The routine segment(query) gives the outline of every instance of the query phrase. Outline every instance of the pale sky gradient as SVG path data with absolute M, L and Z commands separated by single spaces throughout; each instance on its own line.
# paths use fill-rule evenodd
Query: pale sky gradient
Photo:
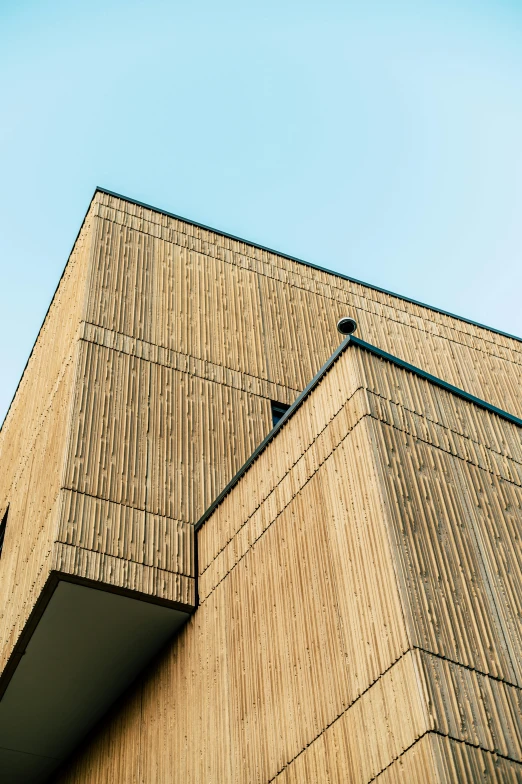
M 255 1 L 182 2 L 0 0 L 0 422 L 4 417 L 96 184 L 106 188 L 498 328 L 522 336 L 522 3 L 518 0 L 411 2 Z

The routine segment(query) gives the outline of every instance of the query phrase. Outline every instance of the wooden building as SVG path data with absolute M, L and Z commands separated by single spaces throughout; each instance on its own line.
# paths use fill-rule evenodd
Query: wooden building
M 0 782 L 79 784 L 261 783 L 522 781 L 522 395 L 522 342 L 510 336 L 99 189 L 95 194 L 0 434 Z M 335 324 L 345 314 L 357 320 L 357 335 L 342 341 Z

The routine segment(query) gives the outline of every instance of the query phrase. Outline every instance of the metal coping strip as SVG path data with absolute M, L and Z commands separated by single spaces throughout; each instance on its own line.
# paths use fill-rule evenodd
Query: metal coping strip
M 506 420 L 522 428 L 522 419 L 493 405 L 482 399 L 472 395 L 461 389 L 452 385 L 437 377 L 430 374 L 425 371 L 398 358 L 358 338 L 352 337 L 352 342 L 364 350 L 421 377 L 453 394 L 486 410 L 497 415 Z
M 275 437 L 281 428 L 293 414 L 302 404 L 325 374 L 337 360 L 350 343 L 351 337 L 347 337 L 340 345 L 311 381 L 261 443 L 250 456 L 240 469 L 198 521 L 195 526 L 196 532 L 210 516 L 232 489 L 242 476 Z
M 457 320 L 522 343 L 522 338 L 492 327 L 481 324 L 465 317 L 454 314 L 444 310 L 365 282 L 290 255 L 244 239 L 223 231 L 208 226 L 115 192 L 97 185 L 90 200 L 89 206 L 76 236 L 70 253 L 48 307 L 42 323 L 30 352 L 10 403 L 0 427 L 0 432 L 3 427 L 15 398 L 35 347 L 42 328 L 53 303 L 70 257 L 80 234 L 92 202 L 98 192 L 114 197 L 135 205 L 183 222 L 273 254 L 300 264 L 385 294 Z
M 434 306 L 421 302 L 409 297 L 385 289 L 374 284 L 368 283 L 341 273 L 291 255 L 245 239 L 229 233 L 206 225 L 128 197 L 98 186 L 95 191 L 103 193 L 138 206 L 211 232 L 227 238 L 289 260 L 305 266 L 382 293 L 471 325 L 517 341 L 522 343 L 522 338 L 503 331 L 455 314 Z
M 376 356 L 420 377 L 445 390 L 522 428 L 522 419 L 460 389 L 431 374 L 392 355 L 352 335 L 346 338 L 286 412 L 276 425 L 243 465 L 194 526 L 196 531 L 203 525 L 246 472 L 252 464 L 267 447 L 287 421 L 303 403 L 324 376 L 331 368 L 349 345 L 354 345 Z

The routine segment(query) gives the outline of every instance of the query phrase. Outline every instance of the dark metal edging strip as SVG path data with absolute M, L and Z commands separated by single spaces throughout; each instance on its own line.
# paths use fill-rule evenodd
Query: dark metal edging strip
M 522 420 L 514 415 L 499 408 L 459 388 L 452 385 L 447 382 L 376 347 L 352 335 L 351 341 L 362 349 L 423 378 L 453 394 L 486 410 L 497 415 L 506 420 L 522 428 Z
M 467 318 L 421 302 L 374 285 L 290 255 L 244 239 L 223 231 L 208 226 L 115 192 L 100 186 L 96 186 L 85 215 L 72 247 L 70 253 L 48 307 L 41 326 L 36 337 L 8 408 L 0 427 L 0 432 L 6 420 L 43 326 L 55 297 L 64 274 L 71 254 L 85 222 L 86 217 L 96 193 L 100 192 L 183 222 L 273 254 L 300 264 L 371 289 L 463 322 L 522 343 L 522 338 L 492 327 L 484 325 Z
M 471 325 L 522 343 L 522 338 L 503 331 L 480 323 L 467 318 L 421 302 L 414 299 L 360 280 L 288 254 L 245 239 L 229 233 L 206 225 L 128 197 L 98 186 L 94 192 L 100 192 L 177 220 L 238 242 L 281 257 L 308 267 L 379 292 Z
M 347 337 L 309 383 L 303 391 L 285 413 L 262 442 L 255 450 L 223 490 L 203 514 L 195 525 L 196 532 L 211 515 L 224 499 L 243 475 L 274 438 L 288 419 L 302 404 L 321 379 L 337 360 L 350 343 L 351 338 Z
M 6 412 L 0 426 L 0 432 L 2 430 L 17 394 L 19 388 L 28 366 L 30 360 L 32 356 L 39 337 L 50 311 L 52 305 L 54 301 L 68 265 L 69 261 L 82 230 L 93 201 L 98 191 L 104 192 L 103 189 L 96 188 L 89 202 L 88 207 L 74 241 L 61 274 L 46 311 L 41 325 L 36 336 L 12 397 Z
M 275 426 L 239 470 L 232 479 L 203 514 L 195 525 L 195 532 L 199 530 L 254 462 L 276 436 L 280 429 L 301 405 L 349 345 L 354 345 L 382 359 L 398 366 L 463 399 L 504 419 L 517 426 L 522 428 L 522 419 L 460 389 L 416 367 L 352 335 L 345 339 Z
M 23 656 L 54 593 L 60 582 L 75 584 L 90 589 L 122 596 L 133 600 L 164 607 L 186 614 L 187 619 L 194 613 L 197 607 L 197 570 L 194 577 L 189 579 L 195 579 L 195 605 L 190 605 L 153 597 L 152 595 L 99 582 L 95 580 L 57 571 L 52 570 L 38 597 L 36 602 L 10 654 L 0 677 L 0 701 L 1 701 L 12 679 Z

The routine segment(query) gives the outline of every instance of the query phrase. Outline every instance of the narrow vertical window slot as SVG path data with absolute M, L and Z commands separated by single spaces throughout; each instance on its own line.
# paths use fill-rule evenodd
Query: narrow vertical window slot
M 9 509 L 9 505 L 5 511 L 0 524 L 0 556 L 1 556 L 4 543 L 6 526 L 7 526 L 7 522 Z

